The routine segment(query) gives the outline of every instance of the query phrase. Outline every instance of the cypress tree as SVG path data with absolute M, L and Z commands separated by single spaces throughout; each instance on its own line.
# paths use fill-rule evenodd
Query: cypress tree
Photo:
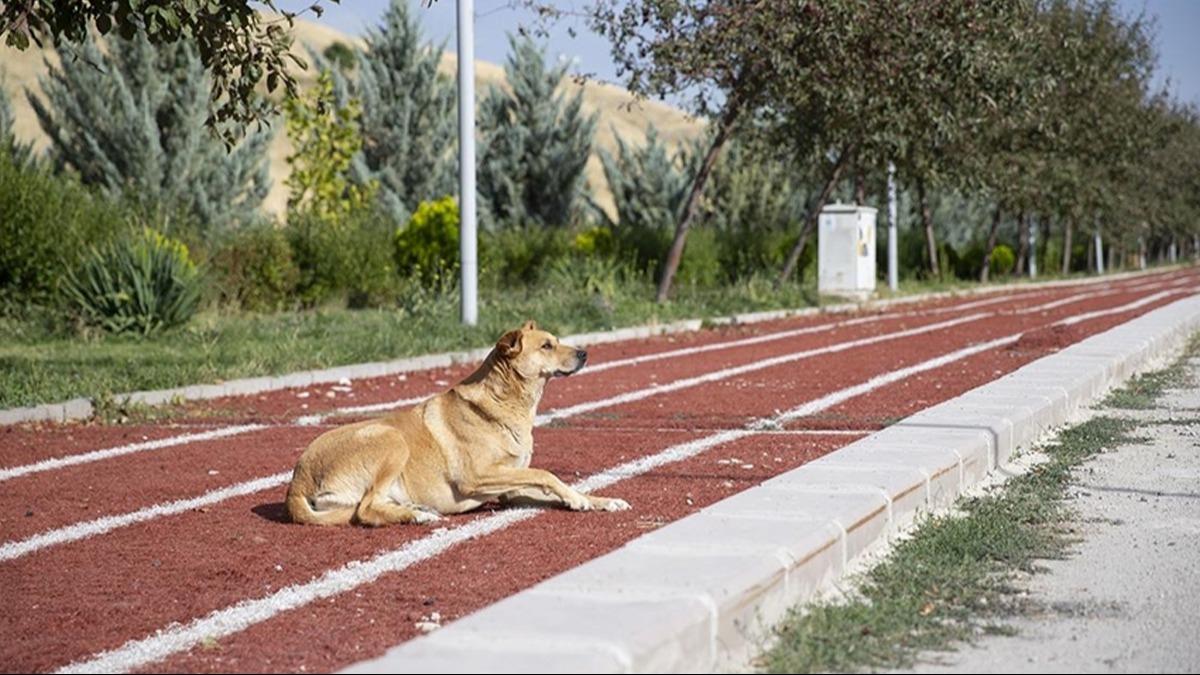
M 656 128 L 652 126 L 648 129 L 645 143 L 640 146 L 632 146 L 618 135 L 616 156 L 601 148 L 599 155 L 605 176 L 612 193 L 617 215 L 615 221 L 592 200 L 592 207 L 613 230 L 635 229 L 656 231 L 672 227 L 690 187 L 693 161 L 691 154 L 682 149 L 672 156 L 660 139 Z
M 208 113 L 209 82 L 193 44 L 184 41 L 154 46 L 141 32 L 130 39 L 109 35 L 104 52 L 91 37 L 79 45 L 63 42 L 55 45 L 62 64 L 40 79 L 45 101 L 27 89 L 26 93 L 42 127 L 50 139 L 49 157 L 58 170 L 73 169 L 85 184 L 93 185 L 114 196 L 127 198 L 149 209 L 185 212 L 207 231 L 254 218 L 270 186 L 265 150 L 273 132 L 265 128 L 249 134 L 243 142 L 230 150 L 204 126 Z
M 511 92 L 494 87 L 482 101 L 479 117 L 483 148 L 479 170 L 479 191 L 485 216 L 493 228 L 530 225 L 560 226 L 569 224 L 576 216 L 585 191 L 584 169 L 592 148 L 596 117 L 582 114 L 582 91 L 570 98 L 558 91 L 566 75 L 566 64 L 548 69 L 544 51 L 527 38 L 521 39 L 510 36 L 511 53 L 504 69 Z
M 438 64 L 445 45 L 432 46 L 425 42 L 418 22 L 403 0 L 393 0 L 384 16 L 382 25 L 367 32 L 365 51 L 356 52 L 357 72 L 348 75 L 348 70 L 333 67 L 335 97 L 340 106 L 357 99 L 361 105 L 360 127 L 364 142 L 351 167 L 351 179 L 360 184 L 377 183 L 379 200 L 396 223 L 404 223 L 420 202 L 434 200 L 457 192 L 457 100 L 454 85 L 450 78 L 438 72 Z M 325 66 L 327 59 L 314 54 L 318 66 Z

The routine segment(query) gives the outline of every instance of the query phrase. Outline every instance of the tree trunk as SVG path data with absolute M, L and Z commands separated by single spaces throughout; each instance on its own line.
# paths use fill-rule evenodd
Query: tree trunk
M 831 171 L 815 203 L 807 215 L 798 240 L 789 253 L 784 266 L 776 282 L 777 286 L 786 282 L 794 272 L 811 232 L 816 228 L 820 213 L 838 181 L 852 151 L 852 147 L 848 146 L 843 149 Z
M 925 181 L 922 177 L 917 180 L 918 201 L 920 216 L 925 235 L 927 246 L 927 251 L 931 277 L 942 279 L 941 269 L 939 263 L 936 239 L 928 199 Z
M 1070 271 L 1073 225 L 1073 221 L 1067 218 L 1064 222 L 1064 246 L 1061 270 L 1063 276 L 1068 275 Z
M 860 206 L 865 205 L 866 191 L 866 182 L 864 172 L 861 163 L 856 162 L 856 167 L 854 181 L 854 187 L 855 203 Z
M 1001 205 L 997 204 L 990 227 L 984 255 L 982 268 L 980 272 L 980 282 L 985 283 L 989 282 L 991 257 L 996 245 L 997 236 L 1002 214 L 1002 210 Z
M 1047 260 L 1046 251 L 1048 251 L 1051 232 L 1051 218 L 1048 216 L 1044 216 L 1039 223 L 1040 230 L 1038 240 L 1040 244 L 1040 257 L 1038 266 L 1039 270 L 1049 270 L 1049 263 L 1054 261 Z
M 682 258 L 688 232 L 695 215 L 700 198 L 712 170 L 735 122 L 739 116 L 741 107 L 739 99 L 733 98 L 729 102 L 719 121 L 716 133 L 711 144 L 706 153 L 683 206 L 676 228 L 673 241 L 667 255 L 657 289 L 656 300 L 660 304 L 666 302 L 669 297 L 672 284 Z
M 1018 249 L 1013 273 L 1017 276 L 1025 275 L 1028 266 L 1029 248 L 1030 222 L 1031 216 L 1023 213 L 1018 218 Z

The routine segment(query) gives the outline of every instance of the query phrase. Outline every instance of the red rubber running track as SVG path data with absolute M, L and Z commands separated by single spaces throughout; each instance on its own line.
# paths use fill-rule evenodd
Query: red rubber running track
M 619 546 L 641 534 L 813 459 L 925 407 L 946 400 L 1064 346 L 1197 292 L 1200 275 L 1189 269 L 1098 283 L 1067 285 L 896 306 L 880 312 L 813 316 L 597 346 L 582 374 L 551 383 L 541 407 L 534 462 L 573 483 L 625 464 L 620 475 L 600 493 L 630 500 L 633 510 L 616 513 L 492 510 L 444 519 L 433 527 L 315 528 L 286 524 L 281 503 L 289 471 L 304 446 L 325 429 L 439 391 L 470 370 L 469 366 L 211 401 L 189 406 L 167 422 L 118 427 L 80 424 L 0 427 L 0 589 L 0 668 L 6 671 L 103 670 L 166 671 L 329 671 L 378 654 L 421 633 L 418 625 L 437 616 L 444 624 Z M 921 371 L 837 399 L 822 398 L 911 366 Z M 943 363 L 930 361 L 965 348 L 1019 334 L 1019 339 Z M 815 400 L 815 412 L 771 424 L 754 424 Z

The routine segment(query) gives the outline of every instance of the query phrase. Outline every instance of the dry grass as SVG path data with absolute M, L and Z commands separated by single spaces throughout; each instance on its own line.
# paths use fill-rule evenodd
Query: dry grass
M 599 114 L 596 147 L 615 151 L 617 134 L 634 144 L 644 142 L 646 129 L 651 125 L 657 126 L 664 141 L 672 145 L 696 137 L 703 127 L 703 123 L 675 108 L 657 101 L 636 101 L 628 91 L 613 85 L 590 81 L 581 84 L 571 80 L 564 85 L 565 93 L 572 95 L 582 87 L 584 94 L 584 111 Z M 48 141 L 26 99 L 25 87 L 41 92 L 36 81 L 46 72 L 45 59 L 57 64 L 56 55 L 34 48 L 21 52 L 0 44 L 0 76 L 14 108 L 16 136 L 23 140 L 32 140 L 37 148 L 44 148 Z M 292 150 L 283 132 L 277 134 L 269 150 L 273 186 L 263 206 L 269 212 L 282 215 L 286 202 L 286 189 L 283 182 L 289 171 L 285 160 Z M 320 51 L 337 40 L 361 47 L 362 40 L 318 23 L 297 19 L 296 24 L 297 52 L 304 53 L 306 47 Z M 587 177 L 598 202 L 607 209 L 612 209 L 611 194 L 604 179 L 599 159 L 593 154 L 587 166 Z M 491 86 L 504 86 L 505 79 L 502 66 L 480 61 L 476 65 L 477 91 L 481 98 Z M 443 56 L 441 68 L 453 78 L 457 61 L 451 52 Z M 315 77 L 311 70 L 299 74 L 302 88 L 311 85 Z

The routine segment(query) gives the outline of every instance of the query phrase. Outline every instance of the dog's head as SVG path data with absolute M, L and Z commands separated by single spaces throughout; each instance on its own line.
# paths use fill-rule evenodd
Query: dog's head
M 571 375 L 580 370 L 586 362 L 587 352 L 561 343 L 558 338 L 550 333 L 539 329 L 535 322 L 527 321 L 521 328 L 505 333 L 496 344 L 495 351 L 499 357 L 506 360 L 517 373 L 528 379 Z

